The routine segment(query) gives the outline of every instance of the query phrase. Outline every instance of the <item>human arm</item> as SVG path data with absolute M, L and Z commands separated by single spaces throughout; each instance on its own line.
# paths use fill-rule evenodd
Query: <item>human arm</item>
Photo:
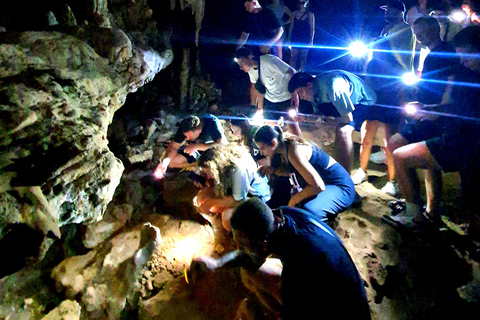
M 288 33 L 287 41 L 290 43 L 291 43 L 291 37 L 292 31 L 294 27 L 295 21 L 294 17 L 296 14 L 296 10 L 294 13 L 293 11 L 291 22 L 289 26 Z
M 315 196 L 321 192 L 325 190 L 325 183 L 316 170 L 309 162 L 306 156 L 313 151 L 311 151 L 312 146 L 294 144 L 290 144 L 288 155 L 288 160 L 300 174 L 308 185 L 300 192 L 291 197 L 288 205 L 292 207 L 304 200 Z
M 247 40 L 248 40 L 249 35 L 250 34 L 243 31 L 238 41 L 237 45 L 237 49 L 238 49 L 244 46 Z
M 220 138 L 215 141 L 210 142 L 206 143 L 198 143 L 188 144 L 185 148 L 184 152 L 190 155 L 191 155 L 196 151 L 204 151 L 211 148 L 224 144 L 223 138 Z
M 310 40 L 309 45 L 312 46 L 313 44 L 314 37 L 315 33 L 315 17 L 313 13 L 311 12 L 309 12 L 309 16 L 310 34 Z
M 215 258 L 208 256 L 193 257 L 191 267 L 192 271 L 196 269 L 198 271 L 204 270 L 208 270 L 213 271 L 220 268 L 230 268 L 241 267 L 245 265 L 250 265 L 252 260 L 243 250 L 235 250 L 230 252 L 219 258 Z
M 263 110 L 263 101 L 264 97 L 260 92 L 255 89 L 255 83 L 251 83 L 250 92 L 250 102 L 252 106 L 257 106 L 258 111 L 259 110 Z
M 281 26 L 277 28 L 276 27 L 274 34 L 274 36 L 270 39 L 269 39 L 265 45 L 260 46 L 260 51 L 264 54 L 268 54 L 270 49 L 273 45 L 274 44 L 280 40 L 282 36 L 284 31 L 282 27 Z
M 168 145 L 165 156 L 158 166 L 157 167 L 154 172 L 154 176 L 158 179 L 159 179 L 163 178 L 168 167 L 171 161 L 176 154 L 181 145 L 182 144 L 177 142 L 173 141 Z

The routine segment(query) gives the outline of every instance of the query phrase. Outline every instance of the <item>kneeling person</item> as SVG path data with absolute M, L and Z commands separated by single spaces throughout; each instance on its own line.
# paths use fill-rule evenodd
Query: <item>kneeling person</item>
M 218 118 L 210 114 L 206 114 L 199 117 L 193 115 L 189 116 L 181 121 L 178 129 L 173 140 L 167 148 L 165 157 L 157 167 L 153 175 L 158 179 L 163 178 L 168 167 L 175 168 L 184 168 L 189 166 L 196 162 L 200 156 L 199 152 L 204 151 L 216 146 L 228 143 L 223 127 Z

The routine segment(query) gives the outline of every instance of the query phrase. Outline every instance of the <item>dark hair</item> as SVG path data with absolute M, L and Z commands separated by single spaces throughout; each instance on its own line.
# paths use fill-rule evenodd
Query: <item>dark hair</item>
M 272 210 L 262 201 L 258 198 L 255 197 L 247 200 L 239 204 L 232 215 L 230 221 L 232 229 L 238 230 L 245 234 L 249 239 L 256 240 L 265 240 L 274 230 L 274 216 Z
M 249 130 L 250 126 L 250 122 L 247 116 L 242 114 L 240 114 L 236 116 L 231 118 L 229 121 L 231 125 L 235 126 L 240 127 L 242 131 L 242 135 L 245 136 Z
M 480 52 L 480 26 L 470 26 L 463 29 L 456 34 L 453 40 L 454 47 L 460 47 L 469 48 L 476 52 Z
M 288 86 L 288 90 L 291 94 L 292 93 L 297 89 L 301 87 L 307 87 L 308 83 L 312 83 L 314 82 L 314 78 L 311 74 L 304 72 L 296 72 L 292 77 L 289 82 Z
M 428 29 L 434 31 L 435 31 L 436 34 L 440 35 L 440 25 L 437 19 L 433 17 L 427 16 L 417 18 L 414 22 L 413 25 L 417 25 L 422 24 Z
M 202 127 L 202 124 L 200 118 L 196 116 L 192 115 L 191 115 L 179 122 L 179 128 L 182 133 L 185 133 L 189 131 L 196 130 Z
M 241 47 L 236 51 L 235 56 L 236 59 L 243 58 L 248 58 L 249 56 L 253 56 L 253 52 L 249 49 L 245 47 Z
M 281 128 L 277 126 L 265 125 L 261 127 L 260 127 L 256 133 L 254 139 L 256 143 L 260 142 L 267 145 L 271 145 L 271 140 L 275 139 L 280 143 L 284 142 L 283 132 Z

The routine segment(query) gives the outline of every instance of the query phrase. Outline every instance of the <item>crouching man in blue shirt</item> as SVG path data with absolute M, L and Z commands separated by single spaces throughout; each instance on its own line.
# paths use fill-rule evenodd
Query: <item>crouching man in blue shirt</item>
M 255 292 L 257 296 L 268 309 L 278 312 L 282 319 L 348 319 L 367 320 L 371 318 L 363 282 L 353 261 L 341 241 L 335 234 L 333 230 L 310 213 L 301 209 L 286 207 L 273 211 L 259 199 L 253 198 L 243 202 L 237 207 L 230 220 L 234 238 L 239 250 L 230 253 L 219 259 L 204 257 L 196 258 L 192 264 L 192 269 L 205 269 L 215 270 L 215 268 L 241 266 L 245 268 L 242 277 L 247 287 Z M 276 281 L 263 281 L 263 279 L 273 277 L 271 271 L 276 268 L 269 268 L 270 274 L 262 275 L 268 257 L 273 254 L 279 258 L 284 268 L 277 268 L 277 278 L 281 277 L 281 284 L 273 289 L 271 284 Z

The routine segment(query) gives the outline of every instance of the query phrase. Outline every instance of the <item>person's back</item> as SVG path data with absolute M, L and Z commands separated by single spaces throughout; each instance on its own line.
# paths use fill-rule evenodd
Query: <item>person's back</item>
M 440 45 L 432 49 L 425 59 L 420 81 L 418 84 L 417 100 L 426 104 L 437 104 L 441 103 L 447 87 L 449 77 L 453 76 L 455 69 L 459 64 L 459 60 L 455 53 L 453 46 L 442 41 Z
M 281 28 L 281 24 L 276 15 L 274 11 L 269 8 L 263 8 L 259 11 L 254 13 L 250 13 L 246 14 L 243 31 L 249 34 L 248 39 L 248 43 L 252 46 L 258 46 L 263 45 L 275 36 L 275 33 L 278 28 Z
M 347 251 L 333 230 L 323 223 L 316 220 L 314 216 L 307 211 L 283 206 L 281 210 L 285 218 L 285 223 L 284 227 L 271 235 L 269 241 L 273 252 L 279 256 L 283 263 L 282 282 L 283 319 L 310 319 L 314 318 L 355 319 L 359 320 L 370 319 L 370 313 L 362 280 L 355 265 Z

